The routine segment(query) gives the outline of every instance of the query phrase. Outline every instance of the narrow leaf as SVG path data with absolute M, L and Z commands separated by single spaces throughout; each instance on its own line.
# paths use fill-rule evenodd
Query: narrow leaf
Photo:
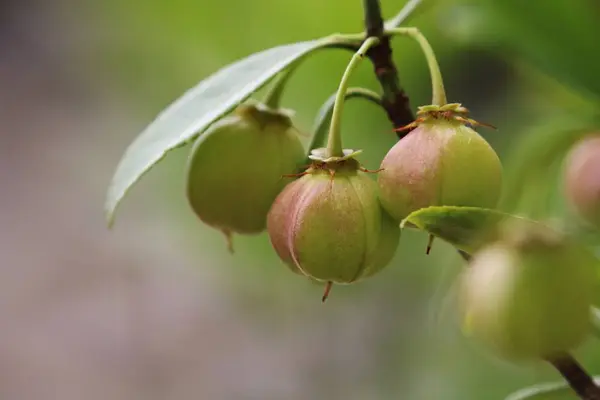
M 170 151 L 191 141 L 212 123 L 230 111 L 266 83 L 275 75 L 300 58 L 317 49 L 337 43 L 335 36 L 321 39 L 285 45 L 273 48 L 251 55 L 220 70 L 201 82 L 164 110 L 133 142 L 126 151 L 117 168 L 108 190 L 105 207 L 108 224 L 112 225 L 116 208 L 131 187 L 152 167 Z
M 423 0 L 408 0 L 398 14 L 392 18 L 386 21 L 384 25 L 386 29 L 390 29 L 398 27 L 409 20 L 411 16 L 413 16 L 415 11 L 421 4 Z
M 467 253 L 471 253 L 485 243 L 492 228 L 498 223 L 507 219 L 527 220 L 524 218 L 490 209 L 486 209 L 474 207 L 440 206 L 434 206 L 415 211 L 402 221 L 401 227 L 411 227 L 420 229 L 442 239 Z

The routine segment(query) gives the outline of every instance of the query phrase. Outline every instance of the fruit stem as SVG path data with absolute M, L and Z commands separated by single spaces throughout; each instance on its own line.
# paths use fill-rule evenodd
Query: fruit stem
M 442 76 L 438 62 L 434 52 L 430 44 L 423 34 L 416 28 L 394 28 L 386 30 L 386 33 L 393 35 L 407 36 L 418 42 L 424 55 L 425 55 L 431 76 L 432 88 L 432 105 L 442 106 L 447 103 L 446 95 Z
M 323 145 L 324 139 L 327 133 L 327 127 L 330 125 L 334 106 L 337 93 L 334 93 L 324 102 L 319 111 L 315 120 L 312 131 L 313 135 L 310 143 L 308 147 L 307 155 L 315 148 Z M 346 101 L 353 98 L 362 98 L 375 104 L 382 107 L 382 99 L 378 94 L 368 89 L 357 87 L 352 87 L 347 89 L 344 100 Z
M 360 61 L 364 58 L 368 50 L 373 46 L 379 43 L 379 39 L 375 37 L 369 37 L 364 41 L 359 49 L 353 56 L 348 64 L 340 82 L 338 90 L 336 94 L 329 134 L 327 148 L 330 157 L 343 157 L 343 150 L 341 138 L 341 119 L 344 102 L 349 82 L 350 77 Z

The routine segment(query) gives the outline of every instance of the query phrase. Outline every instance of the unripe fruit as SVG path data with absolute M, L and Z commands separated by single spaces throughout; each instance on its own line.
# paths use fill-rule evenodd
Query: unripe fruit
M 241 105 L 233 114 L 217 122 L 195 142 L 189 156 L 186 174 L 187 184 L 187 198 L 192 209 L 203 222 L 224 232 L 229 240 L 232 233 L 250 234 L 259 233 L 266 228 L 266 216 L 274 200 L 287 182 L 281 175 L 295 173 L 305 159 L 305 153 L 289 115 L 281 111 L 269 109 L 262 105 Z
M 571 205 L 579 215 L 600 229 L 600 134 L 594 136 L 590 136 L 582 140 L 572 149 L 567 157 L 565 175 L 565 194 Z
M 494 208 L 498 202 L 502 184 L 502 168 L 498 156 L 489 144 L 474 130 L 465 126 L 465 122 L 472 124 L 476 123 L 459 115 L 467 111 L 458 105 L 451 104 L 444 107 L 451 109 L 443 112 L 432 106 L 422 108 L 414 130 L 397 142 L 387 154 L 381 164 L 382 170 L 378 176 L 382 206 L 397 220 L 405 219 L 412 211 L 431 206 L 466 206 Z
M 461 282 L 462 303 L 467 333 L 494 349 L 500 355 L 512 361 L 520 361 L 551 358 L 573 349 L 583 341 L 589 330 L 591 305 L 596 285 L 597 260 L 583 248 L 545 227 L 510 227 L 499 241 L 484 248 L 475 255 Z
M 268 216 L 268 230 L 272 244 L 280 258 L 294 271 L 320 281 L 347 284 L 374 274 L 387 265 L 394 255 L 398 244 L 400 232 L 398 225 L 384 212 L 379 203 L 376 183 L 361 170 L 357 161 L 348 157 L 328 162 L 315 162 L 300 179 L 288 184 L 276 200 Z

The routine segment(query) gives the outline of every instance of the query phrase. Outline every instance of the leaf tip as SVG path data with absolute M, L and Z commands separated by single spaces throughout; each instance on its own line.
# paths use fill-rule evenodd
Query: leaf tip
M 105 203 L 104 210 L 104 216 L 107 229 L 112 230 L 115 220 L 115 213 L 118 203 L 116 204 L 112 201 L 111 200 L 112 196 L 111 198 L 110 192 Z
M 115 218 L 114 212 L 110 210 L 107 210 L 105 213 L 105 217 L 106 221 L 105 221 L 107 229 L 110 230 L 112 230 L 114 226 Z

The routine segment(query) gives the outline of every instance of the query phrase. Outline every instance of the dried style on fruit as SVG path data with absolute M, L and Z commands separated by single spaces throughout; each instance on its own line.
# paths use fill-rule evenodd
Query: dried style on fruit
M 496 206 L 501 192 L 502 180 L 502 168 L 498 156 L 489 144 L 476 132 L 465 124 L 478 125 L 475 121 L 466 118 L 467 110 L 458 104 L 449 104 L 441 107 L 431 106 L 421 107 L 417 121 L 408 127 L 415 129 L 397 143 L 387 154 L 381 164 L 382 171 L 378 174 L 378 180 L 382 205 L 396 220 L 402 220 L 412 212 L 430 206 L 470 206 L 492 208 Z
M 287 182 L 282 175 L 296 172 L 305 159 L 304 149 L 293 126 L 288 112 L 270 109 L 260 104 L 240 105 L 235 113 L 217 122 L 195 142 L 189 157 L 186 174 L 187 184 L 187 198 L 192 209 L 203 222 L 220 230 L 230 239 L 231 233 L 250 234 L 259 233 L 265 229 L 267 214 L 274 200 Z

